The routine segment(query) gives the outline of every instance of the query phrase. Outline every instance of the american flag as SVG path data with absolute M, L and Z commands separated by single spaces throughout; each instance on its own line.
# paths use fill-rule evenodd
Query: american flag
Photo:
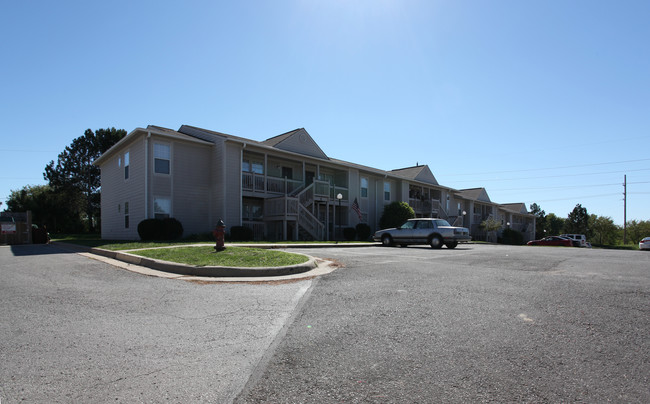
M 358 203 L 357 198 L 355 198 L 351 207 L 358 216 L 359 221 L 363 220 L 362 219 L 362 214 Z

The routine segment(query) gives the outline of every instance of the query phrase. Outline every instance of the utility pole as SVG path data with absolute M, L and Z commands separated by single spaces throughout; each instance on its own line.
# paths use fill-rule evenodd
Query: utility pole
M 624 181 L 623 185 L 624 189 L 623 195 L 624 197 L 623 202 L 624 200 L 624 246 L 626 243 L 626 230 L 627 226 L 626 211 L 626 175 L 624 175 Z

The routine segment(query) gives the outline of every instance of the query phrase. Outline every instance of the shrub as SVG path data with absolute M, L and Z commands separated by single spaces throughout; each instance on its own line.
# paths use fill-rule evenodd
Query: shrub
M 380 220 L 380 226 L 382 229 L 387 228 L 391 228 L 399 226 L 408 220 L 415 217 L 415 213 L 413 209 L 405 202 L 393 202 L 386 206 Z
M 343 233 L 344 239 L 348 241 L 352 241 L 356 239 L 356 237 L 357 233 L 355 228 L 351 227 L 347 227 L 343 229 Z
M 181 238 L 184 230 L 182 224 L 177 219 L 173 218 L 165 218 L 163 220 L 165 240 L 173 240 Z
M 141 240 L 144 241 L 154 240 L 158 240 L 163 231 L 162 221 L 158 219 L 145 219 L 138 224 L 137 230 Z
M 368 241 L 371 235 L 371 230 L 370 226 L 364 223 L 360 223 L 356 225 L 356 231 L 358 240 L 363 241 Z
M 35 244 L 45 244 L 49 242 L 49 236 L 47 231 L 45 227 L 41 227 L 39 228 L 37 227 L 32 229 L 32 242 Z
M 180 238 L 182 236 L 183 230 L 182 224 L 175 218 L 166 218 L 164 219 L 146 219 L 140 222 L 137 229 L 139 235 L 142 241 L 152 241 L 171 240 Z
M 240 226 L 232 226 L 230 230 L 230 239 L 234 241 L 252 241 L 254 237 L 253 231 L 250 227 Z
M 498 241 L 499 243 L 513 245 L 524 245 L 524 237 L 522 233 L 518 231 L 511 229 L 504 229 L 501 237 Z

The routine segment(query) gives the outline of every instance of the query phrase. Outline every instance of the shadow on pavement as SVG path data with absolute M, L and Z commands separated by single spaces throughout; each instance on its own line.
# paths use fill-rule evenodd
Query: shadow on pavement
M 69 254 L 70 251 L 63 250 L 49 244 L 25 244 L 23 245 L 11 245 L 10 248 L 14 256 L 28 256 L 41 255 L 64 254 Z

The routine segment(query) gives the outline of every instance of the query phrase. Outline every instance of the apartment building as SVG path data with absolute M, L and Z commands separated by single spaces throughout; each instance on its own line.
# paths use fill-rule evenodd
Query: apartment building
M 427 164 L 387 171 L 331 158 L 323 151 L 303 127 L 262 141 L 258 141 L 186 125 L 176 130 L 150 125 L 145 128 L 136 128 L 94 162 L 101 170 L 101 199 L 102 239 L 138 239 L 137 225 L 143 219 L 173 217 L 183 224 L 185 235 L 210 232 L 219 220 L 223 220 L 228 229 L 233 226 L 250 226 L 257 240 L 325 240 L 342 238 L 341 229 L 365 222 L 376 231 L 385 205 L 395 201 L 408 202 L 418 217 L 441 217 L 453 224 L 469 228 L 474 239 L 485 239 L 486 234 L 480 227 L 480 223 L 490 217 L 501 221 L 504 228 L 510 227 L 523 233 L 526 241 L 534 237 L 534 216 L 528 213 L 523 203 L 499 204 L 492 202 L 484 188 L 458 190 L 440 185 Z

